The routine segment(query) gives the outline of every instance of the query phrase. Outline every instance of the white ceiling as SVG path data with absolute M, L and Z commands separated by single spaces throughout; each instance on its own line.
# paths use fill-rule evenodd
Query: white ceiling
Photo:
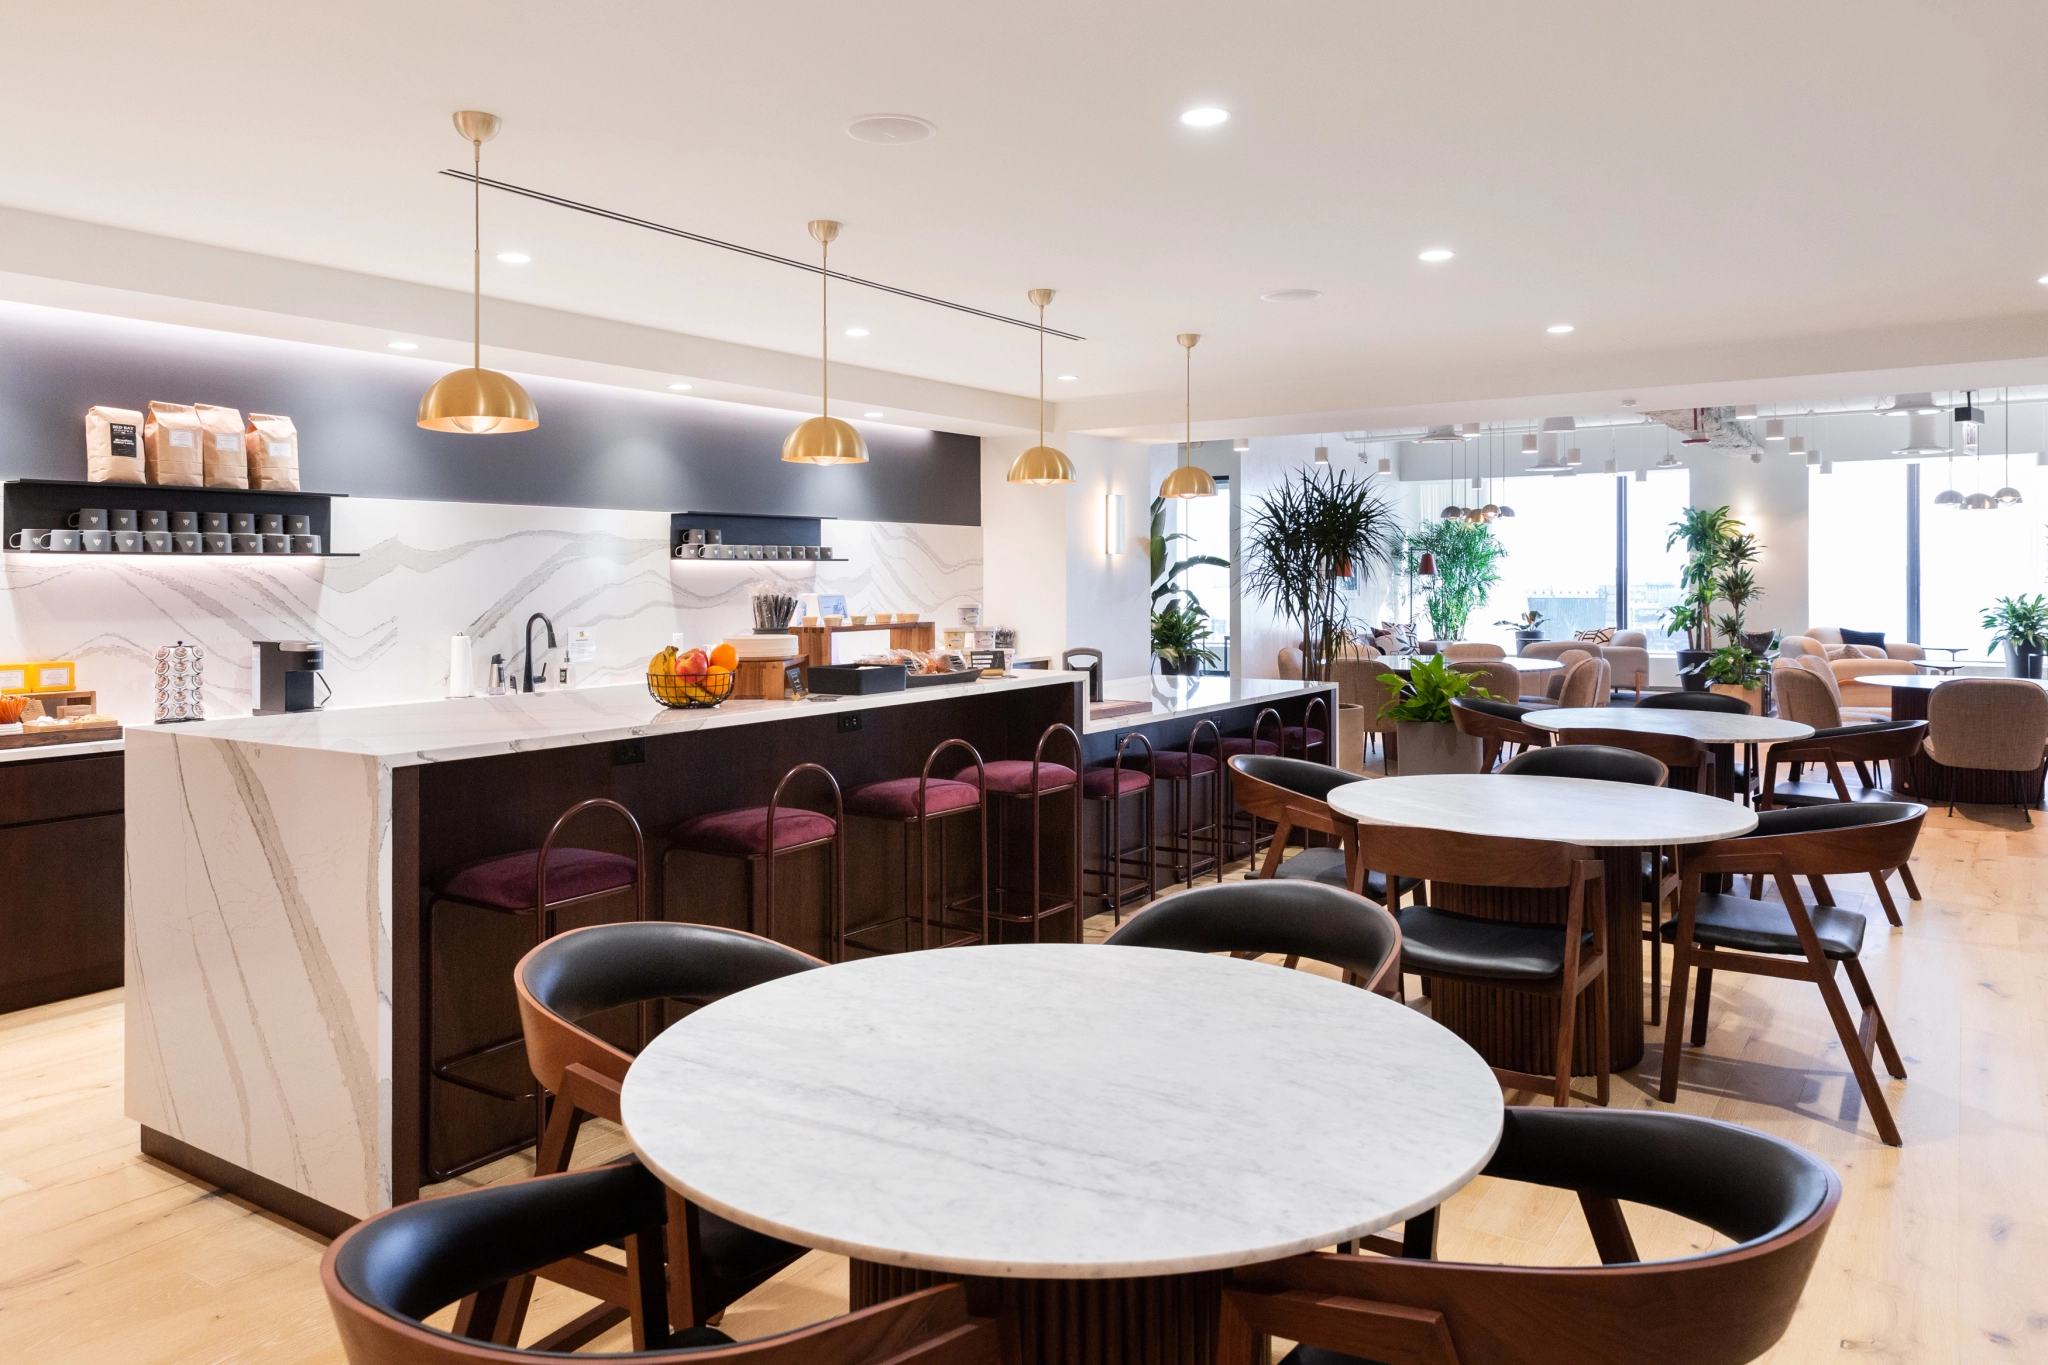
M 1059 290 L 1047 321 L 1089 339 L 1047 348 L 1068 428 L 1161 434 L 1179 419 L 1180 331 L 1196 330 L 1197 420 L 1332 414 L 1463 401 L 2048 356 L 2048 182 L 2040 175 L 2048 5 L 2004 2 L 1432 4 L 1329 0 L 754 5 L 359 0 L 343 6 L 77 0 L 10 11 L 8 80 L 0 84 L 0 204 L 438 287 L 468 287 L 468 192 L 436 171 L 467 161 L 447 114 L 471 106 L 504 116 L 485 174 L 785 254 L 808 255 L 807 218 L 843 220 L 835 267 L 1023 317 L 1030 286 Z M 796 354 L 816 353 L 816 277 L 486 192 L 485 292 L 527 304 Z M 1014 395 L 1033 389 L 1033 335 L 852 287 L 835 290 L 835 354 L 859 365 Z M 913 112 L 939 126 L 934 141 L 896 148 L 852 141 L 844 122 L 871 112 Z M 1233 111 L 1222 129 L 1192 132 L 1176 116 L 1199 102 Z M 1311 304 L 1264 304 L 1262 291 L 1320 288 Z M 1422 266 L 1415 252 L 1439 244 L 1459 252 L 1449 265 Z M 521 268 L 488 259 L 514 246 L 536 258 Z

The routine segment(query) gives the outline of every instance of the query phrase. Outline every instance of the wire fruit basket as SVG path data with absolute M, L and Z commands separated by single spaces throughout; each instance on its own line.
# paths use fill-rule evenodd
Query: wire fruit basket
M 730 671 L 714 670 L 703 675 L 687 677 L 664 673 L 649 672 L 646 676 L 647 687 L 651 695 L 663 706 L 676 709 L 695 709 L 716 707 L 732 696 L 736 683 L 736 674 Z

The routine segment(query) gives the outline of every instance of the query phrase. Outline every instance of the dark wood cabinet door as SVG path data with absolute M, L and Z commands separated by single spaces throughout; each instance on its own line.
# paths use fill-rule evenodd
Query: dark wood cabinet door
M 0 828 L 0 1013 L 121 985 L 123 978 L 123 894 L 124 816 L 118 813 Z

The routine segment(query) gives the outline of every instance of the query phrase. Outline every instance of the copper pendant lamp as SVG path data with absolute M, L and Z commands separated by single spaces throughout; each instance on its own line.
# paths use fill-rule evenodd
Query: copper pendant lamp
M 1186 357 L 1186 430 L 1181 452 L 1182 463 L 1170 473 L 1160 486 L 1159 495 L 1163 498 L 1193 498 L 1215 496 L 1217 491 L 1214 481 L 1208 472 L 1192 464 L 1191 387 L 1191 352 L 1200 339 L 1199 334 L 1178 334 L 1177 340 L 1184 349 Z
M 1063 452 L 1045 444 L 1044 415 L 1044 310 L 1054 296 L 1053 289 L 1039 288 L 1028 291 L 1027 297 L 1039 310 L 1039 352 L 1038 367 L 1039 389 L 1039 443 L 1019 455 L 1006 475 L 1008 482 L 1041 485 L 1072 483 L 1076 476 L 1071 459 Z
M 784 462 L 829 465 L 866 463 L 869 457 L 863 438 L 850 423 L 829 415 L 829 245 L 839 234 L 840 224 L 832 220 L 813 220 L 807 225 L 810 233 L 821 245 L 821 415 L 805 420 L 787 436 L 780 456 Z
M 473 362 L 470 368 L 452 371 L 436 381 L 421 398 L 416 424 L 425 429 L 465 434 L 493 434 L 531 430 L 538 425 L 537 409 L 526 390 L 508 375 L 482 368 L 480 354 L 480 155 L 482 143 L 495 137 L 501 122 L 496 115 L 473 110 L 457 112 L 453 117 L 456 130 L 473 145 Z

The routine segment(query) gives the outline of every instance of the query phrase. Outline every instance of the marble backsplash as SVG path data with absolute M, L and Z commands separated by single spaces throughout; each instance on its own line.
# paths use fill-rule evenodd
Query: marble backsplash
M 248 714 L 251 640 L 309 638 L 324 642 L 326 678 L 340 707 L 429 700 L 448 693 L 449 637 L 459 630 L 471 636 L 478 690 L 490 655 L 503 653 L 515 678 L 525 659 L 519 632 L 532 611 L 546 612 L 561 638 L 583 628 L 596 640 L 596 657 L 573 668 L 577 684 L 633 681 L 649 655 L 679 633 L 706 645 L 753 628 L 749 600 L 756 584 L 772 577 L 796 592 L 842 592 L 852 612 L 916 610 L 949 622 L 956 606 L 980 600 L 983 580 L 982 530 L 974 526 L 828 520 L 825 537 L 844 564 L 679 562 L 669 560 L 667 514 L 338 497 L 333 510 L 333 545 L 361 557 L 294 560 L 223 556 L 102 556 L 6 553 L 0 607 L 0 659 L 77 661 L 79 686 L 97 690 L 100 708 L 134 724 L 152 719 L 154 651 L 179 639 L 204 647 L 208 717 Z

